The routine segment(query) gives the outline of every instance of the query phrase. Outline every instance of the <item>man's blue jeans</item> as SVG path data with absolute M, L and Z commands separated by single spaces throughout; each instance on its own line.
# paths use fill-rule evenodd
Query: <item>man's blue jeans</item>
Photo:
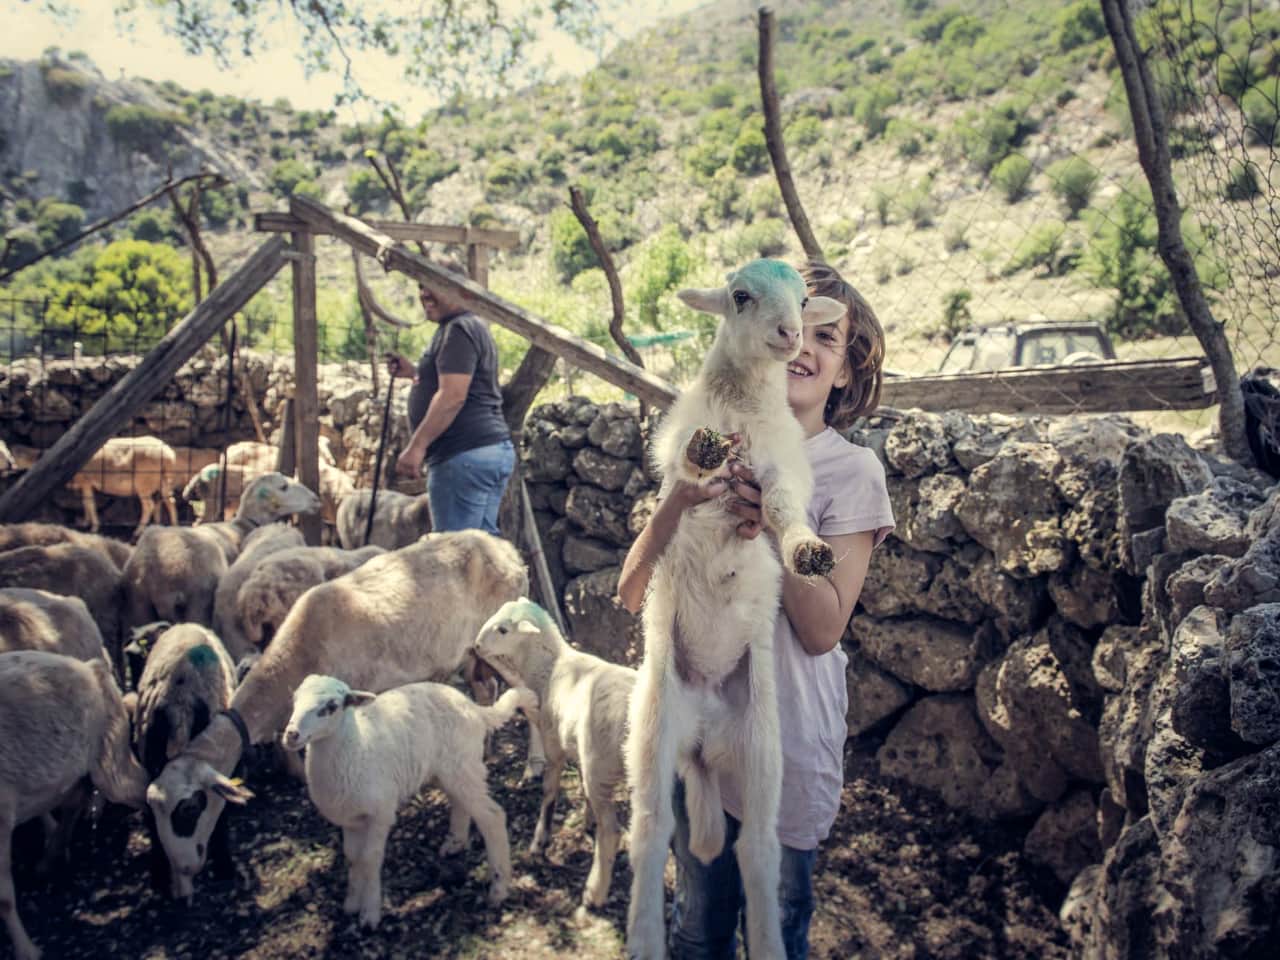
M 431 465 L 427 474 L 427 489 L 434 531 L 444 532 L 468 529 L 480 529 L 495 535 L 499 533 L 497 520 L 499 507 L 507 481 L 513 471 L 515 460 L 514 446 L 509 439 L 498 443 L 464 451 L 440 463 Z
M 669 929 L 669 946 L 673 960 L 731 960 L 735 957 L 740 919 L 745 913 L 745 896 L 733 846 L 738 837 L 741 823 L 726 813 L 725 850 L 710 864 L 704 864 L 689 852 L 689 822 L 685 803 L 683 782 L 677 781 L 674 802 L 676 824 L 672 845 L 676 860 L 676 887 Z M 782 845 L 779 897 L 782 926 L 782 937 L 788 960 L 805 960 L 808 955 L 808 931 L 814 908 L 812 879 L 817 850 L 798 850 Z

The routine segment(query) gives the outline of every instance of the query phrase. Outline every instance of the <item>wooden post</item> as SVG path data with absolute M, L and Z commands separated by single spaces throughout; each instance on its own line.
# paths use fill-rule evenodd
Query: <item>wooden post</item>
M 296 471 L 296 451 L 295 404 L 293 398 L 286 398 L 284 413 L 281 422 L 281 435 L 276 466 L 277 472 L 291 477 Z
M 568 626 L 560 607 L 560 599 L 557 594 L 548 567 L 525 479 L 521 470 L 517 470 L 512 479 L 518 483 L 522 521 L 540 594 L 542 595 L 544 606 L 550 610 L 564 636 L 569 637 Z
M 307 230 L 292 233 L 293 326 L 295 359 L 294 420 L 296 444 L 296 464 L 298 480 L 318 495 L 320 491 L 318 452 L 319 410 L 317 389 L 318 339 L 316 301 L 314 237 Z M 318 514 L 300 516 L 300 526 L 307 544 L 315 546 L 320 544 L 321 520 Z
M 80 418 L 0 500 L 0 522 L 16 522 L 26 519 L 38 504 L 49 496 L 50 491 L 61 487 L 109 439 L 128 425 L 141 407 L 172 380 L 179 368 L 271 279 L 284 263 L 285 240 L 274 236 L 259 247 L 238 270 L 218 287 L 149 351 L 143 359 Z
M 488 248 L 485 244 L 472 242 L 467 245 L 467 264 L 468 274 L 471 280 L 483 287 L 488 288 Z

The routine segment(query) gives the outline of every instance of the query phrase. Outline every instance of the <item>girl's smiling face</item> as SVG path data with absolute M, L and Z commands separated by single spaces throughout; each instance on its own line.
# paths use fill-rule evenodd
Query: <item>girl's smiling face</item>
M 823 416 L 827 400 L 833 387 L 846 387 L 851 375 L 846 353 L 849 333 L 849 319 L 847 310 L 837 322 L 804 327 L 800 354 L 787 365 L 788 402 L 797 418 L 805 428 L 809 437 L 826 428 Z

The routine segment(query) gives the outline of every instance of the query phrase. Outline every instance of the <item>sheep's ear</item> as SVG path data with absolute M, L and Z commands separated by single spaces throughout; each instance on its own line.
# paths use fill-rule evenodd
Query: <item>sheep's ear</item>
M 531 621 L 526 619 L 521 619 L 516 626 L 516 633 L 523 633 L 536 634 L 540 632 L 539 628 Z
M 814 296 L 807 299 L 802 312 L 802 321 L 804 325 L 819 325 L 837 322 L 846 310 L 846 306 L 839 301 L 829 297 L 821 296 Z
M 205 779 L 205 785 L 209 790 L 223 798 L 226 802 L 242 805 L 254 797 L 253 792 L 243 785 L 242 780 L 228 778 L 209 767 Z
M 692 288 L 679 291 L 677 295 L 686 305 L 696 310 L 707 313 L 722 316 L 726 315 L 728 311 L 728 297 L 727 288 Z
M 344 700 L 344 708 L 359 707 L 371 703 L 376 698 L 376 694 L 364 691 L 349 691 Z

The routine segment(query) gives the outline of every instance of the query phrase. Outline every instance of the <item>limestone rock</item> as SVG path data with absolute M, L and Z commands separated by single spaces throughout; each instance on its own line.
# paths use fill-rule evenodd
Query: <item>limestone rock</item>
M 979 717 L 988 733 L 1003 747 L 1007 758 L 1032 795 L 1047 802 L 1061 798 L 1071 778 L 1098 781 L 1105 779 L 1098 751 L 1097 721 L 1102 705 L 1101 692 L 1092 676 L 1091 649 L 1085 634 L 1061 620 L 1052 620 L 1045 628 L 1012 644 L 1004 656 L 981 671 L 976 690 Z
M 882 618 L 916 612 L 919 608 L 919 600 L 943 565 L 942 559 L 936 555 L 915 550 L 895 537 L 890 537 L 881 547 L 873 551 L 859 601 L 871 616 Z
M 972 688 L 979 672 L 995 653 L 997 641 L 993 631 L 985 628 L 975 629 L 928 618 L 906 618 L 879 620 L 860 613 L 851 620 L 850 633 L 859 650 L 873 662 L 900 679 L 934 692 L 960 691 Z
M 627 611 L 617 599 L 617 587 L 620 569 L 613 567 L 582 575 L 570 581 L 565 587 L 563 600 L 572 638 L 578 647 L 612 662 L 633 665 L 639 663 L 643 650 L 643 633 L 640 619 Z
M 565 540 L 562 550 L 564 568 L 569 574 L 587 573 L 618 565 L 620 561 L 618 548 L 592 538 L 569 535 Z
M 1077 564 L 1067 570 L 1050 575 L 1048 579 L 1048 590 L 1059 613 L 1070 622 L 1087 629 L 1114 623 L 1120 621 L 1120 612 L 1112 577 L 1083 564 Z
M 1250 545 L 1246 527 L 1251 512 L 1264 503 L 1260 492 L 1251 485 L 1223 477 L 1215 477 L 1205 491 L 1172 501 L 1166 514 L 1167 544 L 1169 550 L 1223 555 L 1241 557 Z
M 1049 868 L 1064 885 L 1069 884 L 1080 870 L 1101 860 L 1102 851 L 1096 826 L 1098 811 L 1091 794 L 1086 790 L 1075 790 L 1047 808 L 1040 816 L 1025 839 L 1023 848 L 1029 860 Z
M 1230 562 L 1230 558 L 1220 555 L 1195 556 L 1166 577 L 1165 590 L 1169 604 L 1168 624 L 1173 630 L 1191 610 L 1205 602 L 1205 590 L 1208 583 Z
M 1208 606 L 1199 606 L 1190 611 L 1174 632 L 1170 658 L 1173 680 L 1170 686 L 1170 718 L 1174 730 L 1196 747 L 1204 750 L 1210 761 L 1216 764 L 1239 753 L 1239 742 L 1231 730 L 1231 705 L 1222 632 L 1226 617 Z
M 1203 491 L 1212 483 L 1212 474 L 1205 462 L 1179 435 L 1160 434 L 1136 441 L 1127 447 L 1119 472 L 1119 527 L 1121 535 L 1122 558 L 1129 573 L 1137 575 L 1145 569 L 1143 553 L 1134 551 L 1134 538 L 1139 534 L 1163 527 L 1168 506 L 1176 499 Z
M 1243 556 L 1225 565 L 1210 579 L 1205 588 L 1205 601 L 1229 612 L 1240 612 L 1258 604 L 1280 602 L 1280 528 L 1273 527 L 1265 536 L 1251 544 Z
M 527 480 L 536 481 L 558 481 L 564 479 L 571 469 L 571 462 L 569 454 L 559 440 L 554 423 L 546 419 L 529 419 L 524 432 L 521 457 Z
M 983 730 L 976 717 L 972 696 L 950 694 L 924 698 L 913 705 L 896 725 L 877 754 L 878 766 L 884 775 L 897 777 L 938 793 L 947 804 L 984 819 L 1027 814 L 1038 806 L 1018 781 L 1016 774 L 1002 760 L 1000 748 Z
M 583 481 L 593 484 L 607 491 L 618 491 L 624 488 L 634 468 L 630 460 L 610 455 L 594 447 L 583 447 L 573 457 L 572 464 L 575 472 Z
M 957 514 L 967 533 L 993 553 L 1001 569 L 1016 576 L 1028 577 L 1065 568 L 1072 558 L 1074 548 L 1059 525 L 1063 504 L 1052 479 L 1061 462 L 1054 448 L 1041 444 L 1011 443 L 1004 446 L 999 454 L 971 474 L 968 487 L 959 504 Z
M 991 413 L 973 416 L 957 412 L 948 412 L 943 415 L 943 426 L 952 447 L 952 456 L 964 470 L 972 471 L 994 458 L 1007 442 L 1037 443 L 1046 440 L 1044 423 L 1034 418 Z
M 1226 670 L 1229 681 L 1231 727 L 1245 742 L 1264 746 L 1280 740 L 1280 603 L 1268 603 L 1253 607 L 1232 619 L 1225 638 Z
M 865 732 L 909 703 L 912 697 L 910 689 L 890 674 L 880 669 L 854 648 L 850 652 L 846 671 L 849 708 L 847 715 L 848 735 L 855 736 Z
M 581 484 L 572 488 L 565 502 L 565 514 L 583 534 L 601 539 L 620 547 L 627 547 L 632 539 L 627 523 L 631 506 L 621 493 L 609 492 L 588 484 Z
M 951 463 L 950 447 L 941 416 L 931 413 L 912 411 L 896 424 L 886 437 L 884 454 L 886 462 L 898 472 L 909 478 L 945 470 Z

